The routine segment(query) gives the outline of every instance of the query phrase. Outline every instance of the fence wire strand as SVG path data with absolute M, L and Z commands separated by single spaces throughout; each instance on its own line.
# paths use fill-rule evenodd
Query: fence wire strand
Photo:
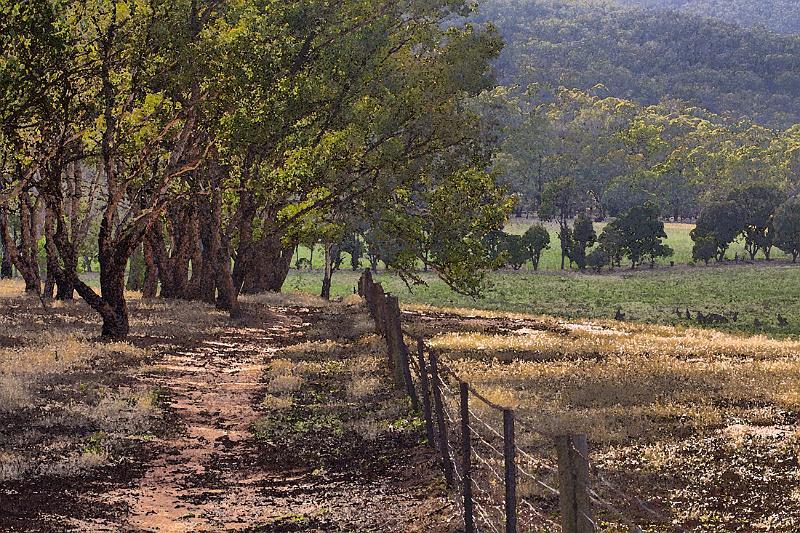
M 476 460 L 470 472 L 472 487 L 475 492 L 472 504 L 482 525 L 492 531 L 500 533 L 505 515 L 505 501 L 499 504 L 491 489 L 483 488 L 484 481 L 490 487 L 498 483 L 504 487 L 505 479 L 497 462 L 504 464 L 506 455 L 490 441 L 497 438 L 505 443 L 505 436 L 469 406 L 467 424 L 470 430 L 472 455 Z M 441 395 L 442 413 L 450 430 L 438 438 L 447 447 L 444 453 L 452 466 L 452 471 L 459 486 L 463 486 L 464 477 L 459 454 L 454 447 L 452 440 L 462 441 L 460 414 L 452 411 L 452 404 L 457 403 L 460 396 L 447 382 L 446 376 L 465 385 L 471 397 L 481 402 L 496 412 L 503 413 L 505 408 L 493 402 L 460 377 L 453 369 L 439 360 L 435 384 L 431 375 L 427 382 L 438 387 Z M 591 479 L 598 481 L 599 486 L 634 508 L 647 514 L 657 521 L 670 524 L 675 531 L 686 532 L 684 528 L 673 524 L 669 518 L 649 506 L 639 498 L 628 494 L 605 478 L 596 464 L 578 449 L 572 447 L 588 465 Z M 550 475 L 558 475 L 558 469 L 530 453 L 515 442 L 514 449 L 518 457 L 515 467 L 517 473 L 551 495 L 559 496 L 559 490 L 532 472 L 542 469 Z M 516 502 L 531 515 L 526 525 L 531 532 L 537 527 L 534 520 L 549 528 L 548 531 L 560 531 L 562 527 L 544 512 L 533 505 L 524 495 Z M 613 503 L 609 501 L 593 488 L 589 488 L 588 495 L 592 502 L 615 516 L 633 531 L 641 532 L 641 528 Z M 380 303 L 370 299 L 385 294 L 378 284 L 373 283 L 370 275 L 362 278 L 364 297 L 379 331 L 381 327 L 378 322 L 381 317 Z M 409 366 L 413 369 L 411 384 L 416 388 L 423 389 L 423 372 L 428 373 L 426 368 L 417 361 L 416 350 L 410 350 L 407 357 Z M 515 424 L 529 432 L 543 437 L 554 438 L 553 434 L 524 419 L 515 418 Z M 423 338 L 400 325 L 401 334 L 432 354 L 433 348 Z M 462 498 L 455 498 L 455 507 L 462 519 L 464 510 Z M 581 511 L 584 517 L 599 531 L 598 525 L 592 517 Z M 496 521 L 491 517 L 499 513 L 500 519 Z M 485 456 L 478 449 L 483 448 L 488 452 Z M 517 518 L 524 518 L 524 513 Z

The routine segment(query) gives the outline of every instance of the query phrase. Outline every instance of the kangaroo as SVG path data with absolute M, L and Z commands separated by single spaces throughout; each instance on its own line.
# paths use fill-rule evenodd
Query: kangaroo
M 729 322 L 729 319 L 722 315 L 714 313 L 713 313 L 706 316 L 706 320 L 710 323 L 719 323 L 724 324 Z
M 676 307 L 675 312 L 675 313 L 679 320 L 683 318 L 683 314 L 680 309 Z
M 739 321 L 738 320 L 739 312 L 738 311 L 736 312 L 731 313 L 730 318 L 731 321 L 735 323 Z
M 696 321 L 699 323 L 704 325 L 708 323 L 707 319 L 701 311 L 697 311 L 696 314 Z
M 619 321 L 623 321 L 625 319 L 625 315 L 626 314 L 622 313 L 621 307 L 618 307 L 616 311 L 615 318 L 615 320 Z
M 692 318 L 691 314 L 688 308 L 687 308 L 685 312 L 685 316 L 686 320 L 691 320 Z
M 789 324 L 788 320 L 779 313 L 778 312 L 777 317 L 778 323 L 780 327 L 787 327 Z

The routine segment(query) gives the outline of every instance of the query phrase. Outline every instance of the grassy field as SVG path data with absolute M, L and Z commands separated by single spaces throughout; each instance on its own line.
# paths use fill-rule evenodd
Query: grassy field
M 666 267 L 653 270 L 623 271 L 600 275 L 578 273 L 511 271 L 494 272 L 489 275 L 490 286 L 482 299 L 475 300 L 455 293 L 431 273 L 424 276 L 427 285 L 414 286 L 411 293 L 398 277 L 380 272 L 375 279 L 382 282 L 386 290 L 399 296 L 402 303 L 552 315 L 569 318 L 612 318 L 619 305 L 629 321 L 662 324 L 691 324 L 675 315 L 675 309 L 719 313 L 739 313 L 738 322 L 722 325 L 722 329 L 748 333 L 763 332 L 777 336 L 800 335 L 800 267 L 776 262 L 772 264 Z M 292 271 L 284 287 L 286 291 L 318 293 L 321 285 L 321 272 Z M 349 271 L 335 272 L 332 295 L 342 297 L 352 293 L 360 274 Z M 789 327 L 778 327 L 776 317 L 778 312 L 789 319 Z M 756 319 L 765 325 L 761 328 L 753 327 Z
M 692 263 L 692 252 L 693 242 L 690 236 L 690 231 L 695 228 L 694 224 L 677 223 L 665 223 L 665 229 L 668 236 L 665 243 L 674 249 L 675 253 L 671 258 L 659 261 L 659 264 L 668 265 L 672 260 L 677 265 L 686 265 Z M 560 251 L 558 237 L 558 226 L 554 223 L 545 223 L 551 238 L 550 249 L 545 251 L 542 256 L 540 266 L 541 270 L 560 270 Z M 299 255 L 294 258 L 293 265 L 299 257 L 313 260 L 313 267 L 320 270 L 323 266 L 323 249 L 317 246 L 312 259 L 309 248 L 301 247 Z M 508 233 L 517 234 L 522 234 L 536 221 L 532 219 L 517 218 L 511 220 L 505 229 Z M 746 254 L 743 241 L 738 241 L 732 245 L 728 252 L 727 256 L 732 259 L 737 255 L 744 258 Z M 787 255 L 776 249 L 772 252 L 773 258 L 785 260 Z M 595 223 L 595 229 L 599 236 L 606 223 Z M 350 266 L 350 256 L 346 254 L 345 266 Z M 366 258 L 362 260 L 363 266 L 367 266 Z M 763 259 L 763 254 L 759 254 L 758 258 Z M 530 268 L 529 264 L 524 268 Z

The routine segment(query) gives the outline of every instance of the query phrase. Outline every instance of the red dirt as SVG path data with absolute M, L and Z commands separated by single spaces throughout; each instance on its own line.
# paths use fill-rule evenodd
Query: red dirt
M 263 397 L 265 368 L 277 348 L 304 340 L 304 330 L 314 321 L 313 310 L 284 308 L 273 310 L 251 307 L 245 324 L 230 325 L 223 334 L 196 339 L 193 344 L 159 356 L 147 372 L 133 377 L 148 388 L 161 390 L 165 398 L 171 429 L 143 447 L 122 467 L 105 469 L 88 478 L 56 481 L 45 486 L 35 482 L 17 484 L 13 491 L 0 491 L 0 510 L 12 509 L 5 518 L 0 511 L 0 531 L 150 531 L 154 532 L 229 531 L 453 531 L 452 508 L 435 484 L 438 477 L 435 457 L 424 446 L 401 439 L 381 442 L 380 458 L 365 456 L 322 473 L 282 461 L 281 454 L 263 450 L 252 434 L 251 426 L 261 414 L 259 404 Z

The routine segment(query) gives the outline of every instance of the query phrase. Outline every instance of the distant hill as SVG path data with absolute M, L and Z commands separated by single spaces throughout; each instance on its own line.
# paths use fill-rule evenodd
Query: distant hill
M 800 121 L 800 37 L 775 34 L 681 12 L 625 7 L 610 2 L 539 0 L 484 0 L 476 20 L 494 22 L 508 43 L 497 64 L 501 83 L 522 85 L 539 84 L 546 94 L 561 86 L 588 90 L 600 84 L 608 94 L 648 104 L 671 99 L 680 99 L 722 115 L 749 118 L 765 125 L 783 128 Z M 731 2 L 694 0 L 690 2 L 666 1 L 676 4 L 747 4 L 742 0 Z M 637 4 L 655 4 L 657 0 L 617 0 Z
M 750 28 L 761 28 L 784 34 L 800 34 L 800 3 L 796 0 L 611 0 L 621 4 L 632 6 L 680 11 L 688 14 L 717 19 Z

